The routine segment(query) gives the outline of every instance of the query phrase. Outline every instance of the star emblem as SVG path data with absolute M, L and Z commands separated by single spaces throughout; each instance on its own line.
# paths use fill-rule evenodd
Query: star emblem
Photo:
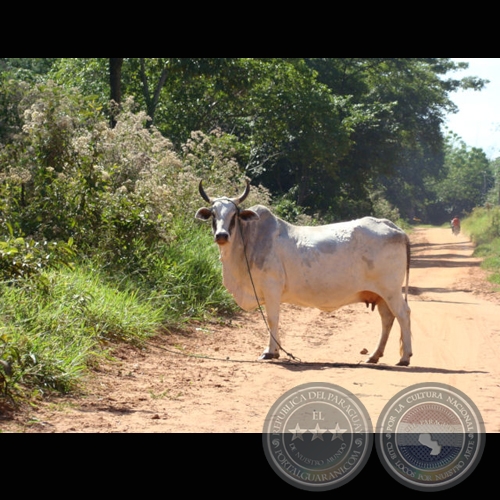
M 329 429 L 329 433 L 330 431 L 332 433 L 332 437 L 331 441 L 333 441 L 338 438 L 342 441 L 343 441 L 343 439 L 342 434 L 346 432 L 348 430 L 346 429 L 341 429 L 338 423 L 337 423 L 335 428 L 333 429 Z
M 290 431 L 293 435 L 292 440 L 293 441 L 298 438 L 299 439 L 303 441 L 303 437 L 302 434 L 308 431 L 305 429 L 301 429 L 298 423 L 297 422 L 295 429 L 289 429 L 289 433 Z
M 318 426 L 320 425 L 318 423 L 315 428 L 316 429 L 308 430 L 313 434 L 312 439 L 312 441 L 319 438 L 320 439 L 323 441 L 323 433 L 327 431 L 327 429 L 322 429 Z

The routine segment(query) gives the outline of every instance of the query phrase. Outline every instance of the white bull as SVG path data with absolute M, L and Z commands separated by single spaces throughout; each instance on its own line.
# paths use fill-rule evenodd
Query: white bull
M 394 319 L 398 320 L 401 330 L 401 358 L 398 365 L 408 367 L 411 355 L 410 309 L 407 303 L 410 257 L 410 243 L 406 233 L 389 220 L 367 217 L 357 220 L 320 226 L 295 226 L 276 217 L 266 207 L 258 205 L 244 211 L 239 206 L 249 194 L 249 183 L 239 198 L 224 197 L 212 199 L 206 194 L 200 181 L 199 190 L 204 200 L 210 204 L 210 208 L 202 208 L 197 211 L 196 218 L 206 221 L 212 218 L 214 239 L 219 246 L 223 270 L 223 283 L 243 310 L 250 310 L 265 304 L 271 336 L 268 345 L 260 359 L 279 358 L 279 336 L 278 331 L 280 304 L 286 303 L 332 311 L 351 303 L 363 302 L 377 307 L 382 323 L 382 331 L 377 348 L 371 353 L 366 362 L 375 364 L 382 357 Z M 405 299 L 402 295 L 402 286 L 406 276 Z

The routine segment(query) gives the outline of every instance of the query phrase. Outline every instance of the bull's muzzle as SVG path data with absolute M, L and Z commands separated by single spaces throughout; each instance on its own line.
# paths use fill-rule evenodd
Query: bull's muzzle
M 226 232 L 220 232 L 215 235 L 215 242 L 220 245 L 224 245 L 224 244 L 228 243 L 229 238 L 229 234 Z

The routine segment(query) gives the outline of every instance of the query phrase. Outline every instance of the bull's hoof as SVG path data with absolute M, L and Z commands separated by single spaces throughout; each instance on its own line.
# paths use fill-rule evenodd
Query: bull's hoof
M 410 362 L 408 361 L 401 361 L 395 365 L 398 366 L 405 366 L 405 367 L 409 366 Z
M 267 360 L 278 359 L 279 357 L 279 353 L 275 353 L 265 352 L 260 356 L 259 360 Z
M 377 350 L 376 350 L 371 353 L 371 355 L 366 359 L 365 363 L 372 364 L 376 364 L 380 361 L 379 360 L 385 355 Z

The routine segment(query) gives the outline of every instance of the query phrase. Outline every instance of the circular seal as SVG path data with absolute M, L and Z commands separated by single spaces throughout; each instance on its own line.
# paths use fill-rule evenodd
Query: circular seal
M 325 491 L 339 487 L 349 482 L 362 470 L 370 455 L 373 445 L 373 429 L 369 414 L 358 398 L 344 388 L 328 383 L 307 383 L 296 387 L 288 391 L 275 402 L 268 413 L 263 428 L 263 446 L 266 457 L 273 470 L 285 481 L 300 489 L 312 491 Z
M 422 383 L 411 386 L 395 395 L 384 408 L 377 422 L 375 441 L 378 455 L 385 468 L 393 478 L 407 487 L 421 491 L 438 491 L 447 489 L 459 483 L 468 477 L 476 467 L 483 453 L 486 435 L 483 420 L 475 404 L 462 392 L 448 385 L 437 383 Z

